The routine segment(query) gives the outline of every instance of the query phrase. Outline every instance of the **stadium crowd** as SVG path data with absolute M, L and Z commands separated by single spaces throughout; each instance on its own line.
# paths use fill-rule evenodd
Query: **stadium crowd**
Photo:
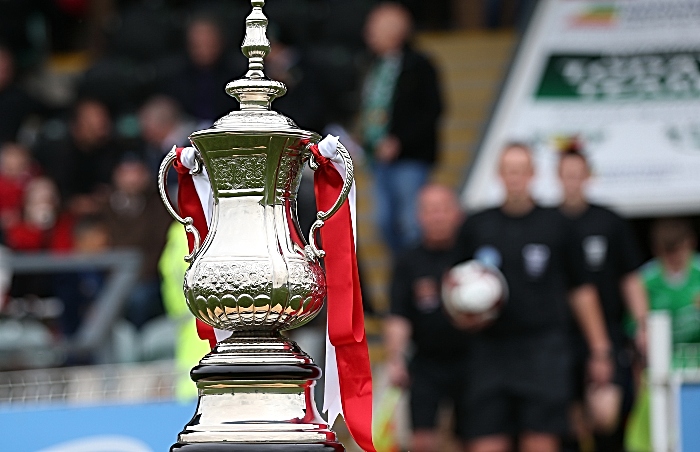
M 456 434 L 471 452 L 529 451 L 575 450 L 588 440 L 588 450 L 622 451 L 625 421 L 632 410 L 645 363 L 646 343 L 645 319 L 649 308 L 671 311 L 674 344 L 700 343 L 700 262 L 694 225 L 683 219 L 666 219 L 653 224 L 650 248 L 656 258 L 645 265 L 634 234 L 624 220 L 607 209 L 588 203 L 583 190 L 591 172 L 583 151 L 574 144 L 562 153 L 558 170 L 565 197 L 559 208 L 540 208 L 530 196 L 529 183 L 535 171 L 527 144 L 513 143 L 505 147 L 498 170 L 507 194 L 502 206 L 465 216 L 452 189 L 428 182 L 437 157 L 437 127 L 442 108 L 438 73 L 427 58 L 411 48 L 412 12 L 422 19 L 419 28 L 448 24 L 450 2 L 433 2 L 430 14 L 420 14 L 425 2 L 380 4 L 373 1 L 287 0 L 266 5 L 272 50 L 266 61 L 266 75 L 287 84 L 288 94 L 274 103 L 274 109 L 294 119 L 301 128 L 322 131 L 330 125 L 350 130 L 375 181 L 376 222 L 395 260 L 389 312 L 384 321 L 388 372 L 391 383 L 410 392 L 412 451 L 438 451 L 437 416 L 442 401 L 452 401 Z M 159 265 L 171 224 L 154 184 L 161 159 L 175 145 L 186 145 L 188 135 L 238 107 L 222 87 L 245 72 L 246 63 L 238 48 L 250 2 L 45 1 L 33 9 L 12 1 L 0 3 L 0 65 L 0 242 L 15 252 L 97 253 L 117 248 L 137 248 L 143 255 L 143 267 L 126 303 L 125 318 L 137 329 L 164 313 Z M 510 299 L 490 316 L 453 317 L 442 308 L 441 280 L 451 266 L 472 258 L 501 269 L 509 287 Z M 8 299 L 54 297 L 63 301 L 62 313 L 51 326 L 53 335 L 71 337 L 106 279 L 102 270 L 50 276 L 16 275 Z M 43 96 L 36 86 L 44 52 L 81 50 L 91 61 L 68 86 L 69 96 Z M 488 1 L 488 25 L 498 25 L 497 14 L 502 2 Z M 36 29 L 53 31 L 49 45 Z
M 166 233 L 171 221 L 159 198 L 154 181 L 161 159 L 175 145 L 187 145 L 190 132 L 211 126 L 212 122 L 237 108 L 237 102 L 223 91 L 228 82 L 243 75 L 248 64 L 239 49 L 250 1 L 173 2 L 38 2 L 34 4 L 13 1 L 0 4 L 0 89 L 0 242 L 16 252 L 68 252 L 97 253 L 111 249 L 136 248 L 144 255 L 140 278 L 128 297 L 125 316 L 136 329 L 163 313 L 158 262 L 166 242 Z M 295 119 L 301 128 L 322 131 L 328 123 L 348 119 L 356 108 L 353 101 L 358 82 L 356 57 L 363 52 L 361 33 L 364 16 L 373 2 L 362 2 L 349 9 L 342 1 L 324 6 L 301 1 L 270 4 L 265 11 L 271 18 L 269 36 L 273 44 L 265 65 L 269 76 L 287 84 L 288 94 L 274 105 L 277 110 Z M 92 300 L 104 285 L 104 271 L 57 276 L 15 275 L 9 300 L 56 299 L 63 301 L 62 313 L 51 328 L 56 335 L 69 337 L 74 334 Z M 63 55 L 69 55 L 68 79 L 47 71 Z M 316 29 L 296 26 L 303 20 Z M 177 180 L 172 174 L 168 184 L 175 188 Z M 9 302 L 10 311 L 21 306 Z

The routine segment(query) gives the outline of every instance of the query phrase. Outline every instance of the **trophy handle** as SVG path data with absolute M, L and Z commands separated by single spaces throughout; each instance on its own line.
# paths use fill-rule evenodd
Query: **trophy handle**
M 188 217 L 182 218 L 174 209 L 170 201 L 166 190 L 167 180 L 167 174 L 169 169 L 178 157 L 174 147 L 164 158 L 160 166 L 158 177 L 158 185 L 161 198 L 168 212 L 175 220 L 184 225 L 186 232 L 192 233 L 194 240 L 194 244 L 192 252 L 183 258 L 186 262 L 191 263 L 200 248 L 200 234 L 193 224 L 193 217 Z
M 321 211 L 317 212 L 317 219 L 311 227 L 309 235 L 309 244 L 306 248 L 307 255 L 313 259 L 325 257 L 325 252 L 317 247 L 315 237 L 316 231 L 322 227 L 326 221 L 330 218 L 337 212 L 348 197 L 354 181 L 354 166 L 350 155 L 346 148 L 338 141 L 336 150 L 343 161 L 345 168 L 345 176 L 343 185 L 338 198 L 331 208 L 327 211 Z M 309 165 L 312 170 L 317 170 L 319 166 L 315 159 L 315 156 L 312 154 L 309 161 Z M 307 148 L 311 146 L 311 143 Z

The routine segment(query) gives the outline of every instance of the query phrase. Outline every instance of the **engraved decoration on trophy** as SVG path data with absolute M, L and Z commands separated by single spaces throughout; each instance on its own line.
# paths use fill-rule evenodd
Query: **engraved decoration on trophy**
M 161 196 L 171 216 L 184 225 L 186 232 L 191 238 L 191 253 L 184 258 L 191 264 L 185 274 L 184 291 L 189 309 L 198 319 L 216 329 L 229 331 L 232 336 L 220 342 L 190 373 L 199 390 L 199 402 L 195 416 L 180 434 L 172 450 L 191 452 L 240 450 L 343 451 L 343 447 L 317 411 L 313 397 L 313 386 L 322 373 L 307 354 L 279 333 L 306 324 L 322 309 L 327 290 L 326 277 L 319 261 L 324 255 L 314 240 L 315 232 L 339 210 L 348 197 L 353 181 L 353 165 L 348 151 L 338 143 L 336 159 L 341 160 L 346 173 L 336 201 L 329 209 L 318 213 L 307 244 L 300 230 L 296 213 L 296 198 L 304 164 L 318 169 L 317 157 L 311 152 L 321 139 L 318 134 L 298 128 L 292 120 L 270 109 L 272 100 L 285 94 L 285 84 L 265 78 L 263 60 L 271 48 L 266 35 L 267 19 L 263 13 L 264 0 L 252 0 L 252 11 L 246 20 L 246 33 L 241 49 L 250 62 L 245 76 L 228 84 L 225 91 L 240 102 L 240 111 L 234 111 L 215 122 L 211 128 L 195 132 L 189 137 L 194 149 L 172 150 L 161 164 L 158 182 Z M 198 181 L 196 195 L 208 221 L 200 225 L 184 207 L 179 213 L 171 204 L 166 187 L 167 172 L 173 164 L 177 168 L 182 190 L 184 177 Z M 189 159 L 180 158 L 188 151 Z

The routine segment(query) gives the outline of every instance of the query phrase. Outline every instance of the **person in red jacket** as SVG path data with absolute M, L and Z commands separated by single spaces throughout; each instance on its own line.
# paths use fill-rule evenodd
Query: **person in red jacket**
M 8 142 L 0 145 L 0 225 L 5 227 L 20 221 L 22 216 L 22 209 L 24 193 L 27 185 L 38 172 L 34 170 L 29 150 L 18 144 L 12 142 Z
M 49 178 L 39 177 L 30 181 L 27 185 L 23 199 L 20 217 L 11 222 L 5 229 L 5 245 L 13 251 L 22 253 L 39 252 L 70 252 L 73 248 L 73 218 L 68 214 L 61 212 L 58 191 L 54 183 Z M 15 274 L 13 278 L 9 294 L 13 298 L 21 298 L 32 304 L 40 300 L 57 295 L 57 289 L 62 283 L 55 275 L 41 274 Z M 65 317 L 65 309 L 64 313 L 59 321 Z
M 59 251 L 63 252 L 72 250 L 73 220 L 69 214 L 62 212 L 60 208 L 58 191 L 54 183 L 48 178 L 38 177 L 27 184 L 23 202 L 21 218 L 6 228 L 5 235 L 6 245 L 11 249 L 17 251 Z

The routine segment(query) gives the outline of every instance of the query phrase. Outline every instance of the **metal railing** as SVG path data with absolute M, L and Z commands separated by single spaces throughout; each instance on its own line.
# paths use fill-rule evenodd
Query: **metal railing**
M 173 361 L 155 361 L 147 363 L 91 366 L 44 369 L 25 371 L 0 372 L 0 405 L 18 405 L 52 403 L 94 403 L 157 400 L 173 400 L 177 378 L 180 376 Z
M 43 274 L 103 270 L 107 271 L 103 288 L 97 295 L 90 310 L 82 321 L 73 337 L 59 340 L 53 344 L 52 351 L 64 356 L 73 355 L 88 355 L 97 351 L 108 343 L 112 331 L 112 327 L 123 311 L 125 302 L 130 291 L 138 279 L 142 260 L 141 253 L 135 250 L 120 250 L 96 254 L 54 253 L 10 253 L 2 260 L 14 274 Z M 20 341 L 17 345 L 18 350 L 25 353 L 41 353 L 47 350 L 35 350 Z

